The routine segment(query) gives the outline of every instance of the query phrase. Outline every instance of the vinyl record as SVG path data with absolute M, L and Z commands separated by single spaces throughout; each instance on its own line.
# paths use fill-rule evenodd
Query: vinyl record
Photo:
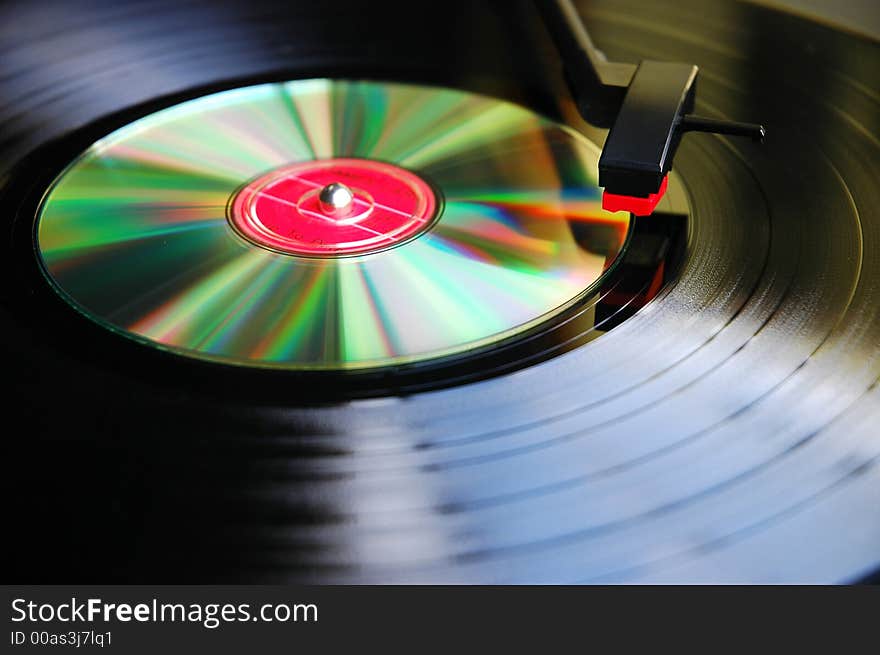
M 880 44 L 875 40 L 751 3 L 720 0 L 597 0 L 576 3 L 591 36 L 610 61 L 658 60 L 699 65 L 695 111 L 703 116 L 765 124 L 766 143 L 702 134 L 683 136 L 663 206 L 625 229 L 596 210 L 595 160 L 607 132 L 580 120 L 556 51 L 531 1 L 449 2 L 421 7 L 401 2 L 280 3 L 267 0 L 93 1 L 72 12 L 68 3 L 10 2 L 1 6 L 0 57 L 0 205 L 5 211 L 0 353 L 11 390 L 6 433 L 10 582 L 608 583 L 849 582 L 870 578 L 880 565 L 880 235 Z M 266 211 L 260 199 L 285 192 L 334 220 L 333 230 L 283 231 L 284 210 Z M 375 200 L 388 183 L 406 209 L 376 234 L 356 229 L 366 192 Z M 338 291 L 310 293 L 297 275 Z M 328 158 L 345 179 L 324 177 Z M 372 279 L 385 266 L 401 274 Z

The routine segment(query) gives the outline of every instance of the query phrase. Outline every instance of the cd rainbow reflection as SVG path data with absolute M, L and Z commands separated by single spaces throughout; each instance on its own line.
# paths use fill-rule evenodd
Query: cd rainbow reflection
M 590 290 L 624 246 L 630 217 L 601 210 L 596 175 L 598 150 L 583 137 L 522 107 L 483 96 L 447 89 L 387 83 L 308 80 L 240 88 L 185 102 L 136 121 L 97 142 L 60 175 L 45 198 L 38 217 L 37 246 L 46 274 L 63 297 L 86 315 L 105 326 L 151 345 L 199 358 L 244 365 L 300 369 L 344 369 L 386 366 L 460 353 L 517 335 L 563 310 Z M 251 244 L 234 231 L 226 217 L 231 200 L 247 181 L 293 163 L 342 157 L 386 161 L 420 176 L 442 195 L 442 211 L 430 230 L 394 248 L 352 257 L 309 258 L 274 252 Z

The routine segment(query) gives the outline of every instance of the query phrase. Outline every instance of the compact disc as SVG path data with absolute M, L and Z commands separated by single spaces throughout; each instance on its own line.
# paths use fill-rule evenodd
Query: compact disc
M 86 316 L 113 330 L 156 347 L 199 358 L 241 365 L 297 369 L 352 369 L 388 366 L 463 353 L 512 338 L 555 316 L 590 292 L 622 251 L 629 231 L 630 216 L 602 211 L 597 183 L 598 148 L 584 137 L 519 105 L 452 89 L 387 83 L 317 79 L 243 87 L 197 98 L 138 119 L 92 145 L 59 176 L 41 203 L 36 230 L 37 248 L 45 273 L 63 297 Z

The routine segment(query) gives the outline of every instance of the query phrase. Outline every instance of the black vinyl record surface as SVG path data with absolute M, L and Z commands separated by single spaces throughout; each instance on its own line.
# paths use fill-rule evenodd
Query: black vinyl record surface
M 73 10 L 65 3 L 6 3 L 0 15 L 0 190 L 5 238 L 0 326 L 7 391 L 5 467 L 9 582 L 480 582 L 484 583 L 631 582 L 847 582 L 865 579 L 880 566 L 880 285 L 880 44 L 750 3 L 636 1 L 583 3 L 582 14 L 597 44 L 612 60 L 683 60 L 701 66 L 696 110 L 709 117 L 761 121 L 769 134 L 763 146 L 721 137 L 685 136 L 676 159 L 668 200 L 656 215 L 635 221 L 621 259 L 596 290 L 542 324 L 464 356 L 354 371 L 275 371 L 200 361 L 148 347 L 91 322 L 61 298 L 40 270 L 33 231 L 41 200 L 54 179 L 93 142 L 152 112 L 214 92 L 262 83 L 331 78 L 445 87 L 513 102 L 572 127 L 600 146 L 605 134 L 580 121 L 570 101 L 555 53 L 531 4 L 449 2 L 416 10 L 406 3 L 277 3 L 93 2 Z

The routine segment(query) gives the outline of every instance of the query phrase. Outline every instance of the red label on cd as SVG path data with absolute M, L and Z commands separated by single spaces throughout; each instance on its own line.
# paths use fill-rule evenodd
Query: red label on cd
M 436 196 L 430 186 L 414 173 L 387 163 L 363 159 L 337 158 L 299 163 L 275 169 L 253 181 L 236 194 L 231 206 L 230 221 L 237 231 L 251 242 L 275 251 L 293 255 L 316 256 L 337 256 L 365 254 L 386 249 L 413 238 L 431 225 L 437 210 Z

